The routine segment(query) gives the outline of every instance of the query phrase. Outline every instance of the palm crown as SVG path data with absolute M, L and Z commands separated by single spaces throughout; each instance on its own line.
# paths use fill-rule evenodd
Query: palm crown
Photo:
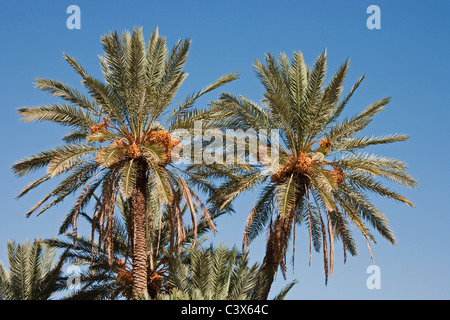
M 68 278 L 64 276 L 62 270 L 67 254 L 67 250 L 55 261 L 56 250 L 44 244 L 42 240 L 36 239 L 31 243 L 28 241 L 22 244 L 17 244 L 13 241 L 8 241 L 7 245 L 7 249 L 9 261 L 9 270 L 6 269 L 0 261 L 0 300 L 44 300 L 51 299 L 55 293 L 62 291 L 66 288 Z
M 182 243 L 184 235 L 179 206 L 183 198 L 188 202 L 194 223 L 196 212 L 202 212 L 208 218 L 208 211 L 182 177 L 169 169 L 171 149 L 178 143 L 165 128 L 176 129 L 184 125 L 196 100 L 206 93 L 237 78 L 236 74 L 226 75 L 197 93 L 190 95 L 168 113 L 168 109 L 187 74 L 182 70 L 188 56 L 190 41 L 178 41 L 169 53 L 166 44 L 166 39 L 159 36 L 157 28 L 152 34 L 146 47 L 141 29 L 134 28 L 133 33 L 125 32 L 120 36 L 116 31 L 101 37 L 105 54 L 99 58 L 105 83 L 89 76 L 74 58 L 64 53 L 64 58 L 82 79 L 82 83 L 90 95 L 84 95 L 76 89 L 58 81 L 37 78 L 37 88 L 64 99 L 67 103 L 33 107 L 25 107 L 18 109 L 23 121 L 49 121 L 67 126 L 73 130 L 64 137 L 65 145 L 37 154 L 14 164 L 13 170 L 19 176 L 47 166 L 45 175 L 29 185 L 20 193 L 20 197 L 49 179 L 64 174 L 64 178 L 57 187 L 28 212 L 28 216 L 45 204 L 38 214 L 59 203 L 76 190 L 83 188 L 70 214 L 76 240 L 76 218 L 81 209 L 95 196 L 96 202 L 93 227 L 101 221 L 100 236 L 109 253 L 112 253 L 115 199 L 118 192 L 131 202 L 132 230 L 135 249 L 134 262 L 141 266 L 133 269 L 135 281 L 142 280 L 141 291 L 145 289 L 145 266 L 146 262 L 145 237 L 145 219 L 156 213 L 147 214 L 148 209 L 170 204 L 173 215 L 172 224 L 178 235 L 178 243 Z M 100 195 L 95 195 L 96 189 L 100 189 Z
M 158 295 L 156 299 L 163 300 L 259 300 L 264 292 L 264 283 L 265 279 L 264 274 L 259 272 L 260 266 L 256 263 L 250 266 L 248 252 L 243 253 L 239 253 L 236 247 L 230 249 L 223 245 L 216 247 L 211 246 L 207 247 L 190 247 L 187 251 L 187 257 L 181 257 L 177 254 L 170 257 L 170 261 L 167 280 L 168 286 L 171 290 L 167 293 Z M 274 298 L 276 300 L 284 300 L 288 291 L 298 282 L 294 280 L 282 289 Z
M 222 94 L 219 100 L 213 104 L 210 112 L 218 118 L 217 122 L 222 128 L 263 129 L 279 129 L 279 141 L 269 141 L 271 146 L 279 145 L 279 166 L 276 172 L 265 170 L 250 170 L 239 179 L 235 178 L 224 184 L 215 197 L 223 199 L 223 206 L 228 205 L 235 197 L 261 183 L 265 183 L 247 221 L 244 238 L 244 248 L 265 228 L 270 220 L 266 252 L 263 267 L 275 273 L 279 265 L 285 270 L 285 258 L 292 226 L 304 222 L 309 229 L 310 245 L 318 250 L 323 246 L 325 279 L 333 272 L 334 242 L 337 238 L 343 243 L 344 253 L 357 254 L 350 227 L 354 226 L 361 232 L 370 248 L 370 242 L 376 242 L 367 224 L 374 228 L 391 243 L 395 243 L 395 238 L 384 215 L 370 202 L 366 193 L 371 192 L 408 204 L 414 205 L 403 196 L 385 186 L 377 178 L 383 178 L 412 188 L 417 182 L 406 173 L 406 164 L 401 161 L 359 151 L 373 145 L 392 143 L 407 140 L 407 135 L 395 134 L 378 137 L 357 136 L 372 120 L 373 116 L 383 110 L 390 99 L 386 98 L 371 104 L 357 115 L 338 121 L 341 114 L 364 77 L 359 79 L 347 95 L 343 96 L 343 83 L 348 70 L 348 59 L 334 74 L 329 83 L 325 85 L 326 65 L 326 51 L 317 58 L 313 68 L 306 67 L 302 52 L 295 52 L 290 62 L 286 54 L 280 54 L 278 60 L 270 54 L 266 54 L 266 64 L 256 61 L 254 68 L 265 89 L 262 107 L 243 97 L 238 98 L 230 94 Z M 256 166 L 261 168 L 261 162 Z

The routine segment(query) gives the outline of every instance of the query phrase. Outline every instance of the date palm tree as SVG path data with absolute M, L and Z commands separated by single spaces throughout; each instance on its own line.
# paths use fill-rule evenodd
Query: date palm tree
M 56 250 L 44 244 L 43 241 L 35 239 L 32 244 L 28 241 L 22 244 L 17 244 L 13 241 L 7 241 L 7 247 L 9 262 L 9 269 L 8 271 L 0 261 L 0 300 L 46 300 L 51 299 L 54 294 L 67 288 L 67 278 L 63 276 L 62 271 L 66 256 L 66 251 L 55 261 Z
M 27 214 L 28 216 L 35 212 L 39 214 L 56 205 L 75 192 L 80 193 L 71 213 L 75 237 L 77 216 L 81 209 L 94 198 L 94 191 L 101 189 L 100 196 L 95 199 L 95 212 L 92 219 L 101 223 L 100 236 L 111 257 L 112 263 L 115 198 L 119 192 L 130 202 L 133 274 L 133 293 L 135 297 L 140 294 L 147 294 L 147 263 L 152 254 L 147 254 L 146 243 L 145 214 L 151 201 L 157 201 L 161 206 L 172 206 L 173 225 L 181 244 L 183 235 L 178 206 L 181 201 L 174 190 L 181 190 L 181 195 L 189 202 L 193 221 L 198 210 L 208 217 L 208 211 L 172 164 L 171 151 L 179 142 L 171 136 L 170 132 L 184 126 L 196 100 L 205 94 L 237 78 L 237 74 L 228 74 L 194 94 L 190 95 L 172 108 L 172 101 L 187 75 L 183 70 L 191 41 L 180 39 L 169 53 L 164 36 L 160 38 L 157 27 L 152 34 L 146 46 L 141 28 L 135 28 L 132 33 L 123 31 L 122 35 L 114 31 L 101 37 L 104 53 L 100 60 L 104 82 L 93 77 L 71 56 L 64 54 L 64 58 L 80 77 L 88 95 L 84 94 L 75 88 L 58 81 L 38 78 L 36 87 L 64 100 L 66 102 L 34 107 L 23 107 L 18 110 L 23 122 L 48 121 L 71 128 L 70 132 L 63 137 L 64 145 L 33 155 L 14 164 L 12 169 L 18 177 L 42 168 L 47 168 L 44 175 L 27 186 L 18 196 L 21 197 L 41 184 L 58 176 L 64 177 L 57 187 L 36 204 Z M 147 196 L 152 188 L 156 191 L 156 200 Z
M 350 229 L 351 225 L 361 232 L 369 247 L 375 239 L 370 230 L 370 225 L 393 245 L 397 242 L 384 214 L 378 210 L 368 197 L 369 192 L 413 206 L 409 200 L 383 184 L 382 179 L 412 188 L 418 183 L 406 172 L 407 166 L 402 161 L 369 153 L 361 150 L 372 146 L 405 141 L 408 137 L 402 134 L 390 134 L 378 137 L 358 135 L 389 102 L 391 98 L 384 98 L 369 105 L 357 115 L 345 118 L 341 116 L 350 99 L 365 77 L 359 79 L 347 94 L 343 96 L 343 85 L 349 66 L 348 59 L 334 74 L 329 83 L 325 84 L 327 59 L 326 51 L 317 58 L 313 68 L 307 67 L 301 52 L 294 53 L 291 60 L 283 53 L 276 58 L 267 52 L 264 63 L 256 60 L 254 68 L 265 89 L 261 106 L 245 98 L 224 93 L 213 105 L 210 111 L 216 118 L 216 125 L 225 129 L 264 130 L 276 129 L 280 133 L 278 142 L 267 135 L 268 148 L 260 147 L 258 157 L 260 161 L 237 180 L 236 176 L 223 185 L 215 197 L 225 207 L 238 195 L 257 186 L 261 186 L 261 192 L 248 218 L 243 242 L 244 248 L 264 229 L 268 228 L 267 246 L 262 268 L 271 274 L 263 297 L 266 299 L 279 266 L 284 273 L 286 271 L 285 259 L 289 241 L 297 223 L 306 223 L 309 232 L 310 248 L 314 245 L 316 250 L 323 248 L 325 283 L 333 270 L 335 240 L 342 241 L 345 260 L 346 253 L 357 254 L 356 245 Z M 267 155 L 271 153 L 278 144 L 279 167 L 274 171 Z
M 230 249 L 223 245 L 216 247 L 211 245 L 208 247 L 191 247 L 188 251 L 189 254 L 185 257 L 177 255 L 173 255 L 169 257 L 168 280 L 168 292 L 159 294 L 156 299 L 163 300 L 259 300 L 264 292 L 263 279 L 263 273 L 260 272 L 260 265 L 256 263 L 250 266 L 248 252 L 243 253 L 239 253 L 237 248 Z M 298 282 L 294 280 L 285 287 L 275 296 L 274 300 L 284 300 L 289 290 Z

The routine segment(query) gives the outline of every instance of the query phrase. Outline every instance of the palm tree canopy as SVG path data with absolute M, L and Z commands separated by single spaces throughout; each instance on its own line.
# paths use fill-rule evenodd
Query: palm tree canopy
M 268 163 L 259 163 L 239 179 L 234 178 L 225 183 L 216 195 L 216 199 L 223 202 L 223 207 L 228 206 L 235 197 L 257 186 L 261 186 L 260 194 L 248 218 L 244 239 L 244 248 L 268 226 L 270 234 L 268 245 L 277 257 L 271 262 L 285 270 L 285 258 L 291 232 L 291 225 L 305 223 L 309 231 L 310 245 L 319 251 L 322 246 L 324 253 L 325 279 L 333 271 L 334 241 L 338 238 L 343 244 L 345 258 L 347 251 L 353 255 L 357 253 L 356 244 L 351 231 L 351 225 L 361 232 L 370 248 L 370 242 L 376 243 L 370 230 L 371 226 L 392 244 L 397 242 L 384 214 L 377 209 L 369 199 L 369 192 L 413 206 L 407 198 L 384 185 L 384 180 L 413 188 L 418 182 L 407 173 L 407 164 L 399 160 L 373 154 L 364 149 L 372 146 L 405 141 L 408 137 L 403 134 L 390 134 L 378 137 L 359 135 L 386 106 L 391 98 L 384 98 L 369 105 L 358 114 L 344 119 L 342 114 L 350 99 L 363 80 L 364 76 L 357 80 L 348 93 L 344 94 L 344 83 L 349 67 L 348 60 L 335 72 L 328 84 L 325 83 L 327 60 L 326 51 L 317 58 L 313 68 L 306 66 L 302 53 L 296 51 L 290 60 L 284 52 L 276 58 L 270 54 L 266 54 L 264 63 L 257 60 L 253 66 L 265 90 L 261 105 L 244 98 L 225 93 L 213 105 L 210 111 L 211 115 L 216 117 L 216 125 L 221 128 L 266 130 L 275 129 L 279 131 L 279 141 L 273 141 L 268 134 L 268 153 L 272 152 L 271 147 L 279 146 L 279 166 L 276 171 L 260 170 Z
M 216 248 L 211 245 L 208 247 L 191 247 L 188 251 L 188 255 L 184 258 L 178 255 L 173 255 L 170 257 L 168 281 L 169 292 L 165 294 L 160 294 L 157 298 L 161 300 L 259 300 L 262 293 L 263 287 L 261 284 L 264 280 L 263 273 L 260 272 L 260 267 L 258 263 L 250 265 L 249 262 L 248 252 L 243 253 L 239 253 L 237 248 L 230 249 L 223 245 L 220 245 Z M 289 291 L 297 281 L 293 281 L 283 289 L 274 298 L 280 300 L 284 299 Z
M 191 203 L 192 215 L 196 212 L 209 213 L 181 176 L 170 171 L 170 150 L 180 142 L 171 137 L 169 130 L 174 130 L 186 124 L 190 115 L 195 114 L 194 103 L 201 96 L 237 78 L 235 73 L 226 75 L 199 91 L 188 96 L 177 105 L 171 103 L 187 75 L 183 70 L 191 42 L 179 40 L 169 52 L 166 43 L 166 38 L 160 36 L 156 28 L 145 45 L 142 29 L 135 28 L 132 33 L 128 32 L 119 33 L 114 31 L 101 37 L 104 53 L 100 58 L 104 82 L 94 78 L 72 57 L 64 53 L 64 58 L 80 77 L 88 95 L 62 82 L 48 79 L 36 79 L 36 87 L 62 99 L 66 102 L 34 107 L 22 107 L 18 109 L 23 122 L 47 121 L 68 127 L 71 131 L 63 137 L 64 145 L 31 156 L 15 163 L 12 168 L 18 177 L 46 167 L 45 175 L 26 186 L 20 194 L 19 198 L 48 180 L 61 175 L 62 179 L 56 187 L 32 208 L 26 215 L 40 214 L 61 202 L 75 192 L 80 192 L 71 212 L 72 222 L 76 239 L 76 217 L 93 197 L 96 204 L 94 219 L 107 222 L 101 232 L 107 242 L 113 229 L 113 214 L 116 195 L 119 191 L 125 198 L 129 198 L 135 186 L 141 167 L 148 171 L 148 189 L 153 191 L 160 205 L 179 203 L 184 197 Z M 181 238 L 184 232 L 178 231 Z
M 54 261 L 56 249 L 47 246 L 40 240 L 34 240 L 33 244 L 27 241 L 23 244 L 17 244 L 13 241 L 7 241 L 7 247 L 9 262 L 9 272 L 0 261 L 0 300 L 44 300 L 51 299 L 52 295 L 67 288 L 67 277 L 63 276 L 62 270 L 66 257 L 66 253 L 62 254 L 57 261 Z

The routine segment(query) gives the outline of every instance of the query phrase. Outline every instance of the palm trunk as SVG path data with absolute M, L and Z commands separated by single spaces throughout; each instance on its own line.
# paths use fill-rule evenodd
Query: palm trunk
M 132 287 L 133 295 L 133 299 L 137 299 L 141 295 L 147 295 L 147 256 L 146 233 L 146 206 L 147 184 L 147 164 L 142 160 L 138 162 L 138 170 L 136 180 L 136 184 L 130 198 L 130 212 L 132 224 L 133 271 L 132 269 L 133 281 Z
M 286 216 L 278 215 L 270 231 L 267 242 L 266 251 L 262 266 L 262 270 L 265 274 L 265 279 L 267 280 L 261 299 L 267 300 L 269 293 L 279 266 L 283 261 L 286 247 L 294 221 L 298 204 L 303 194 L 300 190 L 292 208 Z

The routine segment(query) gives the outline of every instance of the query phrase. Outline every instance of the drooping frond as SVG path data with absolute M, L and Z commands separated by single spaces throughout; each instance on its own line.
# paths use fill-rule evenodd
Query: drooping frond
M 136 165 L 133 160 L 132 160 L 124 164 L 121 170 L 121 174 L 122 176 L 120 182 L 120 191 L 124 198 L 128 198 L 130 197 L 135 185 L 136 181 L 137 170 Z
M 18 109 L 18 113 L 23 117 L 21 122 L 44 121 L 48 121 L 60 124 L 66 126 L 71 126 L 76 128 L 87 129 L 91 128 L 95 123 L 91 114 L 79 108 L 66 104 L 55 104 L 29 108 L 23 107 Z
M 287 216 L 294 208 L 295 203 L 296 205 L 296 200 L 298 196 L 297 193 L 297 184 L 292 175 L 285 183 L 280 185 L 277 189 L 276 194 L 277 204 L 277 208 L 281 216 Z

